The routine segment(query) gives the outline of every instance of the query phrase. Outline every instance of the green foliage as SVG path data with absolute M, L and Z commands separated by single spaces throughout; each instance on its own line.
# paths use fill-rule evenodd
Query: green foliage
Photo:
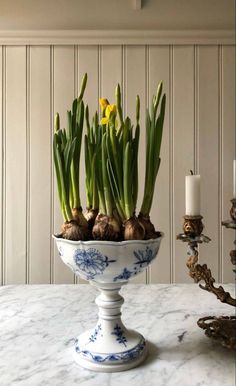
M 73 101 L 71 110 L 67 112 L 67 129 L 61 129 L 59 113 L 55 115 L 54 126 L 53 155 L 60 203 L 63 216 L 65 221 L 70 221 L 73 217 L 73 208 L 81 209 L 80 192 L 80 161 L 84 120 L 87 128 L 84 138 L 85 170 L 86 174 L 85 180 L 87 205 L 88 209 L 97 209 L 102 213 L 112 217 L 115 209 L 122 222 L 127 220 L 135 214 L 138 195 L 138 161 L 140 130 L 140 100 L 138 95 L 136 99 L 136 122 L 134 127 L 129 117 L 124 117 L 121 100 L 122 100 L 120 85 L 115 88 L 116 105 L 110 105 L 106 99 L 101 99 L 102 113 L 102 123 L 99 123 L 97 111 L 90 122 L 89 108 L 84 106 L 83 98 L 87 81 L 87 74 L 85 74 L 81 86 L 79 97 Z M 166 96 L 162 94 L 162 83 L 160 83 L 152 100 L 151 107 L 146 112 L 146 161 L 145 184 L 141 212 L 145 216 L 149 215 L 152 203 L 156 179 L 160 165 L 160 153 L 165 112 Z
M 73 101 L 71 111 L 67 111 L 67 129 L 60 129 L 60 118 L 58 113 L 55 114 L 54 124 L 53 153 L 55 170 L 57 182 L 59 199 L 63 216 L 65 221 L 69 221 L 73 219 L 72 213 L 72 209 L 76 208 L 80 208 L 79 175 L 82 136 L 84 117 L 84 110 L 83 95 L 85 90 L 87 79 L 87 73 L 83 78 L 79 97 Z
M 157 93 L 153 98 L 150 111 L 147 108 L 146 115 L 146 162 L 145 181 L 144 194 L 140 213 L 141 213 L 145 216 L 149 215 L 151 209 L 156 180 L 161 161 L 160 154 L 164 121 L 166 100 L 166 96 L 165 93 L 162 97 L 162 83 L 160 83 L 157 89 Z M 157 112 L 160 104 L 160 109 L 159 113 Z

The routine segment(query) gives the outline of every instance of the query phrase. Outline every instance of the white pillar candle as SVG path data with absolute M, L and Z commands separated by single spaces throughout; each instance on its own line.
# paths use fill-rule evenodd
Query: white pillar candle
M 236 160 L 234 160 L 233 163 L 233 198 L 236 198 Z
M 200 215 L 200 175 L 187 175 L 185 179 L 185 204 L 186 212 L 185 210 L 186 215 L 191 216 L 196 216 Z

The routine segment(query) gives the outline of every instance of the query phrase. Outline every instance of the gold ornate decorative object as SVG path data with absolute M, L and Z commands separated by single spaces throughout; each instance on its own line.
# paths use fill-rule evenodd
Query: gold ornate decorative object
M 235 198 L 231 200 L 232 204 L 232 206 L 230 212 L 231 220 L 222 221 L 222 225 L 226 227 L 226 228 L 230 228 L 236 230 L 236 200 Z M 236 265 L 236 240 L 234 241 L 235 247 L 234 249 L 230 251 L 231 263 L 234 265 Z
M 235 337 L 236 333 L 235 327 L 236 323 L 236 316 L 227 317 L 229 316 L 221 317 L 214 317 L 216 316 L 210 317 L 210 316 L 199 319 L 197 323 L 199 327 L 205 330 L 205 334 L 209 337 L 218 340 L 222 345 L 222 346 L 226 347 L 230 349 L 236 349 L 236 341 Z
M 211 271 L 206 264 L 201 265 L 197 264 L 198 260 L 198 253 L 194 247 L 191 251 L 191 254 L 188 259 L 186 264 L 189 269 L 189 274 L 194 280 L 194 282 L 199 283 L 200 281 L 204 281 L 206 285 L 199 284 L 199 287 L 202 289 L 212 293 L 222 302 L 230 305 L 236 307 L 236 299 L 232 298 L 228 291 L 227 293 L 222 286 L 216 287 L 214 286 L 215 280 L 212 275 Z
M 230 253 L 231 259 L 231 263 L 234 265 L 236 265 L 236 239 L 234 242 L 235 246 L 234 250 L 231 250 Z
M 184 221 L 183 228 L 184 234 L 190 236 L 194 237 L 196 236 L 200 236 L 203 230 L 204 226 L 202 222 L 202 216 L 186 216 L 188 215 L 184 216 Z
M 236 200 L 235 198 L 231 200 L 232 204 L 232 209 L 231 207 L 230 213 L 231 217 L 234 222 L 236 221 Z
M 198 244 L 204 242 L 208 243 L 211 239 L 201 233 L 204 227 L 202 223 L 202 216 L 184 216 L 184 223 L 183 227 L 184 233 L 178 235 L 177 239 L 188 243 L 188 252 L 187 250 L 188 258 L 186 264 L 189 270 L 189 274 L 194 280 L 197 283 L 204 280 L 205 284 L 199 284 L 200 288 L 212 293 L 222 302 L 230 305 L 236 308 L 236 299 L 232 298 L 229 292 L 226 292 L 222 286 L 217 287 L 214 285 L 215 281 L 210 270 L 205 263 L 202 265 L 198 264 Z M 211 316 L 199 319 L 198 324 L 199 327 L 204 329 L 207 336 L 216 339 L 224 346 L 231 349 L 236 349 L 236 317 L 232 316 L 224 316 L 220 317 Z M 233 205 L 230 211 L 230 214 L 232 219 L 221 223 L 228 228 L 236 229 L 236 199 L 231 200 Z M 236 251 L 235 249 L 230 252 L 232 265 L 236 265 Z M 236 239 L 233 243 L 236 244 Z

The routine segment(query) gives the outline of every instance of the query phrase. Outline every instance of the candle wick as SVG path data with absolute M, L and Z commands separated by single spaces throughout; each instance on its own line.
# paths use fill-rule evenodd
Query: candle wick
M 193 175 L 194 174 L 192 170 L 190 170 L 190 174 Z

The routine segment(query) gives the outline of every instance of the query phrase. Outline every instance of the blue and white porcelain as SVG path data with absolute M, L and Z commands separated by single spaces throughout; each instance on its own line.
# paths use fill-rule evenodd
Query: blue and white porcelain
M 92 329 L 83 333 L 76 339 L 74 356 L 77 363 L 81 366 L 91 370 L 105 372 L 113 372 L 127 370 L 138 365 L 145 359 L 147 352 L 147 347 L 146 342 L 143 336 L 137 332 L 126 328 L 122 322 L 121 317 L 121 307 L 124 301 L 123 297 L 119 293 L 121 286 L 127 284 L 128 280 L 145 270 L 157 255 L 163 235 L 162 233 L 157 239 L 145 240 L 132 240 L 119 242 L 99 241 L 73 241 L 67 240 L 53 236 L 56 242 L 59 253 L 63 261 L 75 274 L 88 281 L 100 290 L 100 295 L 95 299 L 99 309 L 97 325 Z

